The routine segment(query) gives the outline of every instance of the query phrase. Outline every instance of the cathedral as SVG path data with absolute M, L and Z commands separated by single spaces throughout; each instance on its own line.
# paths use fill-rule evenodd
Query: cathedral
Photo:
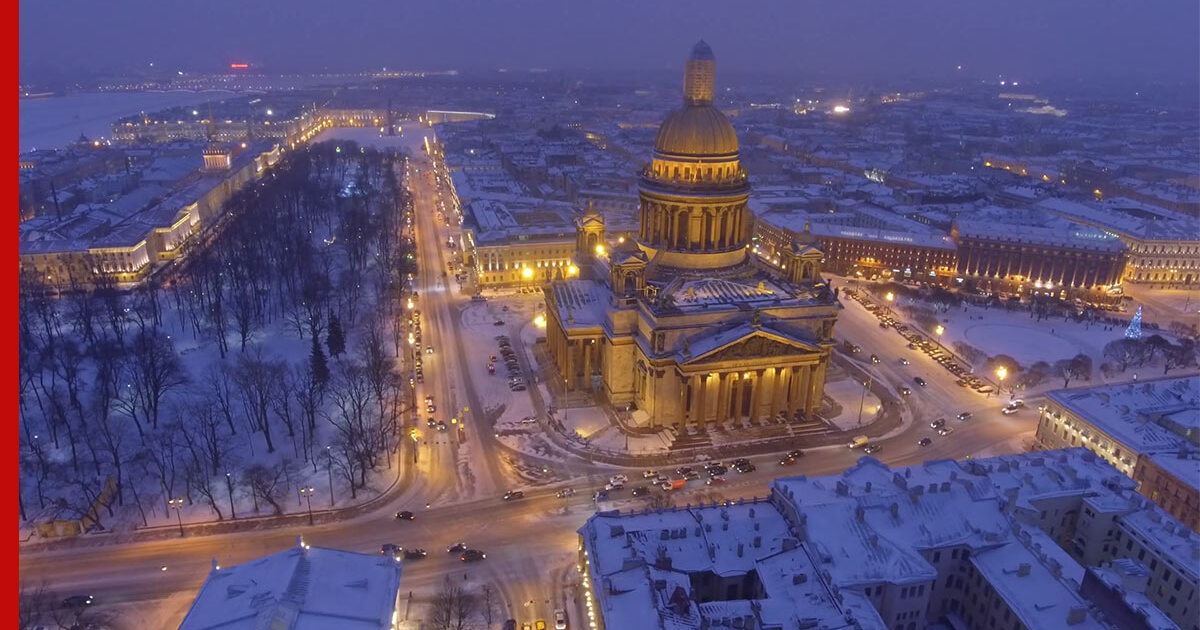
M 833 350 L 833 328 L 841 304 L 819 274 L 823 254 L 812 239 L 793 243 L 775 268 L 758 261 L 749 251 L 754 218 L 747 205 L 750 189 L 746 171 L 740 166 L 738 137 L 728 118 L 713 105 L 716 59 L 707 43 L 699 42 L 686 62 L 682 106 L 669 114 L 659 128 L 651 161 L 640 174 L 640 218 L 637 238 L 607 243 L 603 217 L 592 208 L 578 221 L 576 255 L 581 274 L 573 278 L 558 278 L 545 287 L 548 348 L 565 389 L 598 392 L 612 406 L 633 410 L 634 423 L 650 426 L 688 425 L 735 419 L 755 421 L 806 417 L 820 410 L 827 366 Z

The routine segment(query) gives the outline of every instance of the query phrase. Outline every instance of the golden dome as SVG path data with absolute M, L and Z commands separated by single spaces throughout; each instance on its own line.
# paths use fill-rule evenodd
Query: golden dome
M 735 156 L 738 151 L 738 141 L 736 133 L 728 118 L 720 111 L 709 105 L 698 106 L 694 105 L 672 111 L 661 124 L 655 142 L 655 151 L 665 157 L 672 156 L 706 157 Z

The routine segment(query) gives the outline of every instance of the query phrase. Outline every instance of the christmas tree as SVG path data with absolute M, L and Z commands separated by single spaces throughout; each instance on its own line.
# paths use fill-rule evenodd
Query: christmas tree
M 1139 306 L 1125 333 L 1125 337 L 1129 339 L 1141 339 L 1142 335 L 1141 327 L 1142 315 L 1142 307 Z

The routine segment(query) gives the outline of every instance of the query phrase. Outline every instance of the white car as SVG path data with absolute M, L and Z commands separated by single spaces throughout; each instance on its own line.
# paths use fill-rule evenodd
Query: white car
M 560 609 L 555 611 L 555 630 L 566 630 L 567 628 L 566 612 Z
M 1010 415 L 1014 414 L 1018 412 L 1020 408 L 1018 407 L 1011 407 L 1005 406 L 1007 407 L 1002 408 L 1002 413 L 1006 415 Z
M 629 481 L 628 475 L 623 474 L 617 474 L 610 477 L 610 482 L 617 483 L 615 482 L 625 483 Z
M 532 416 L 526 416 L 520 420 L 520 424 L 537 424 L 537 418 Z

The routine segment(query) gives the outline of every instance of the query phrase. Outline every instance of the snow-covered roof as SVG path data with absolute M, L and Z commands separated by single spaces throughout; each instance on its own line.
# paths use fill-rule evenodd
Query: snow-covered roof
M 1168 428 L 1182 419 L 1193 425 L 1200 414 L 1200 385 L 1194 377 L 1169 377 L 1117 385 L 1106 385 L 1089 388 L 1050 391 L 1047 395 L 1051 400 L 1139 454 L 1161 452 L 1176 453 L 1182 449 L 1192 449 L 1191 444 L 1183 434 Z M 1193 426 L 1186 426 L 1182 429 L 1197 429 Z
M 235 566 L 213 568 L 178 630 L 258 630 L 264 628 L 275 630 L 387 630 L 391 628 L 401 572 L 400 563 L 390 557 L 308 546 L 296 547 Z

